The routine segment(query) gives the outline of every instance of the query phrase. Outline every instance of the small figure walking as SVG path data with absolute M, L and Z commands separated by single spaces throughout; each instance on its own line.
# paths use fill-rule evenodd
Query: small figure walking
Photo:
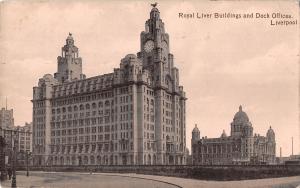
M 8 171 L 9 180 L 11 180 L 12 175 L 12 171 L 11 168 L 8 168 L 7 172 Z

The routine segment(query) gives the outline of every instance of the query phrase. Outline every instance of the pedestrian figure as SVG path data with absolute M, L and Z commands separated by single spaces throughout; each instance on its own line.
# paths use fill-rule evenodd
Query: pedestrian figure
M 11 180 L 12 172 L 11 168 L 8 168 L 8 172 L 9 180 Z

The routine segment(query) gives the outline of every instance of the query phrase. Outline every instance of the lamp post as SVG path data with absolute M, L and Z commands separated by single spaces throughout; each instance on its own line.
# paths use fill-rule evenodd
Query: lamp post
M 27 171 L 26 175 L 28 178 L 29 174 L 29 161 L 28 163 L 29 157 L 31 154 L 29 151 L 26 151 L 26 161 Z
M 12 188 L 16 188 L 17 187 L 16 178 L 16 163 L 17 155 L 17 151 L 19 136 L 19 131 L 17 130 L 13 130 L 15 131 L 11 131 L 11 133 L 14 132 L 14 138 L 11 138 L 13 142 L 13 160 L 12 165 L 13 163 L 12 168 L 13 166 L 12 173 L 12 181 L 11 186 Z
M 16 182 L 16 147 L 14 142 L 13 151 L 13 163 L 12 168 L 13 166 L 12 173 L 13 173 L 12 176 L 12 181 L 11 186 L 12 188 L 16 188 L 17 187 Z

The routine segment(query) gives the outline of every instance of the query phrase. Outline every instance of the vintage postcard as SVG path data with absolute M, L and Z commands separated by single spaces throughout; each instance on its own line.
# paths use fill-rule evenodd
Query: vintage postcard
M 265 1 L 205 1 L 187 0 L 161 1 L 115 0 L 111 1 L 97 0 L 5 0 L 0 3 L 0 187 L 185 187 L 300 187 L 300 178 L 299 49 L 299 0 Z

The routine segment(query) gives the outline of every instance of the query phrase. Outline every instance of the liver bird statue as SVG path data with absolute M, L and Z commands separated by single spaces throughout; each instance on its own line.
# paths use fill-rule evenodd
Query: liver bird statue
M 156 7 L 158 3 L 156 2 L 153 4 L 151 4 L 152 7 Z

